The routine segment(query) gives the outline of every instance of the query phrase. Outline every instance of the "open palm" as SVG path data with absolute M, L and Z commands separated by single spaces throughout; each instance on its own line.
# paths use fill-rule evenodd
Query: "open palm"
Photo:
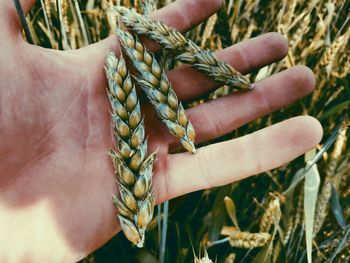
M 103 69 L 105 57 L 109 50 L 119 51 L 115 37 L 76 51 L 54 51 L 30 45 L 23 40 L 16 13 L 11 0 L 0 0 L 0 158 L 0 261 L 28 262 L 67 261 L 77 260 L 101 246 L 120 230 L 111 198 L 117 191 L 112 165 L 106 151 L 113 143 Z M 322 135 L 322 130 L 318 122 L 310 117 L 299 117 L 288 120 L 241 138 L 200 148 L 195 156 L 188 153 L 174 154 L 167 153 L 181 146 L 170 136 L 149 105 L 145 104 L 142 109 L 146 117 L 146 127 L 151 150 L 159 149 L 158 160 L 155 166 L 154 184 L 158 202 L 201 189 L 222 185 L 277 167 L 297 157 L 318 143 Z M 192 108 L 187 111 L 197 133 L 197 142 L 216 138 L 246 123 L 295 101 L 311 92 L 314 87 L 314 77 L 310 70 L 301 65 L 277 74 L 257 83 L 254 91 L 231 95 Z M 277 33 L 269 33 L 218 52 L 218 57 L 229 62 L 238 70 L 245 73 L 283 58 L 287 52 L 287 42 Z M 219 9 L 221 0 L 180 0 L 152 15 L 159 19 L 184 32 Z M 184 66 L 168 73 L 181 100 L 191 99 L 204 94 L 215 88 L 214 84 L 201 74 L 188 67 Z M 35 0 L 22 0 L 25 11 L 29 10 Z

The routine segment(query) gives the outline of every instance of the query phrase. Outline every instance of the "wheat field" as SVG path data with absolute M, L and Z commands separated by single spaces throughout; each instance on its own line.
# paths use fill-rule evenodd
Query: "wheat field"
M 280 61 L 252 72 L 247 76 L 253 83 L 298 64 L 307 65 L 316 75 L 316 89 L 311 95 L 289 106 L 241 127 L 214 141 L 207 141 L 204 145 L 239 137 L 293 116 L 308 114 L 317 118 L 324 128 L 324 139 L 315 150 L 278 169 L 223 187 L 192 193 L 155 208 L 155 217 L 150 224 L 145 247 L 141 249 L 132 246 L 121 233 L 104 246 L 87 257 L 82 262 L 195 262 L 216 262 L 220 263 L 237 262 L 307 262 L 308 253 L 312 252 L 313 262 L 350 262 L 350 137 L 347 128 L 350 124 L 350 90 L 349 86 L 350 60 L 350 1 L 344 0 L 331 1 L 325 0 L 272 0 L 225 0 L 221 10 L 187 33 L 185 37 L 204 49 L 219 50 L 267 32 L 280 32 L 289 42 L 289 51 L 287 57 Z M 125 6 L 145 15 L 172 2 L 172 0 L 41 0 L 36 3 L 26 19 L 35 44 L 44 47 L 64 50 L 77 49 L 99 41 L 115 33 L 117 22 L 112 6 Z M 183 102 L 185 109 L 235 92 L 230 86 L 223 86 L 198 100 Z M 316 199 L 311 199 L 314 194 L 308 184 L 319 174 L 321 181 Z M 314 205 L 316 209 L 314 218 L 310 221 L 307 212 Z M 305 235 L 311 236 L 313 244 L 311 250 L 305 241 Z

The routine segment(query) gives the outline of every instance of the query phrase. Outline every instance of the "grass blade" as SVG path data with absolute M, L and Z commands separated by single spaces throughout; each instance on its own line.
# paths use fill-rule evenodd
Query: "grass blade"
M 314 218 L 317 199 L 320 182 L 320 177 L 316 163 L 305 175 L 304 198 L 304 204 L 305 226 L 305 232 L 306 240 L 307 254 L 308 262 L 312 263 L 312 242 L 313 238 Z
M 343 229 L 347 228 L 346 227 L 346 224 L 342 209 L 339 202 L 339 196 L 335 189 L 333 185 L 332 186 L 332 191 L 330 200 L 330 204 L 331 210 L 340 227 Z

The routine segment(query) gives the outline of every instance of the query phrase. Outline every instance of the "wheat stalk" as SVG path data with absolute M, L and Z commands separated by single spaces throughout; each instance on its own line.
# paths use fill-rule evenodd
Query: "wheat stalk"
M 156 157 L 155 152 L 146 158 L 147 154 L 147 140 L 145 137 L 145 129 L 141 114 L 140 106 L 135 87 L 128 72 L 124 59 L 117 59 L 113 53 L 110 53 L 107 58 L 105 70 L 109 85 L 108 96 L 112 110 L 111 114 L 115 130 L 115 137 L 118 145 L 119 151 L 109 150 L 109 154 L 112 158 L 120 192 L 120 198 L 114 196 L 113 201 L 119 213 L 118 217 L 120 221 L 121 227 L 125 235 L 131 242 L 139 247 L 143 246 L 146 227 L 152 219 L 155 200 L 152 184 L 153 167 Z
M 247 78 L 233 68 L 232 66 L 225 62 L 219 61 L 213 52 L 209 50 L 204 50 L 192 41 L 187 39 L 178 31 L 168 26 L 162 22 L 153 20 L 151 18 L 140 15 L 133 11 L 123 7 L 113 7 L 121 16 L 122 22 L 138 34 L 146 35 L 151 39 L 157 42 L 171 52 L 179 55 L 175 58 L 184 63 L 189 64 L 209 77 L 219 84 L 242 89 L 252 89 L 253 87 L 248 78 Z
M 254 233 L 238 231 L 234 231 L 230 234 L 229 238 L 229 242 L 232 247 L 245 248 L 252 248 L 261 247 L 265 245 L 270 241 L 271 237 L 272 236 L 268 233 Z
M 188 119 L 182 105 L 179 101 L 164 71 L 154 57 L 142 44 L 137 37 L 133 37 L 130 33 L 117 30 L 117 34 L 122 44 L 123 50 L 128 56 L 138 72 L 138 82 L 146 94 L 161 120 L 165 123 L 171 133 L 175 136 L 179 138 L 185 149 L 193 153 L 197 152 L 194 145 L 195 133 L 192 124 Z

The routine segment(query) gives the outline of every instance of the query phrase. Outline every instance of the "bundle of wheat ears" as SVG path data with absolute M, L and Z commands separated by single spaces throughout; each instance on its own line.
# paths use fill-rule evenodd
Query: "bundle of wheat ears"
M 195 131 L 186 114 L 185 110 L 174 91 L 165 71 L 157 61 L 155 57 L 140 41 L 138 37 L 120 29 L 116 29 L 116 33 L 120 42 L 123 52 L 127 56 L 137 73 L 135 77 L 131 78 L 124 59 L 117 59 L 113 53 L 108 54 L 105 71 L 109 86 L 107 93 L 112 110 L 111 114 L 112 118 L 115 137 L 119 151 L 109 150 L 115 169 L 120 194 L 120 198 L 114 196 L 113 201 L 119 213 L 118 217 L 124 234 L 131 242 L 139 247 L 143 247 L 146 229 L 152 218 L 155 201 L 152 185 L 153 165 L 156 159 L 156 152 L 147 157 L 147 139 L 145 139 L 145 129 L 134 81 L 142 88 L 160 119 L 167 127 L 170 133 L 179 138 L 184 148 L 194 154 L 196 151 L 194 143 L 195 139 Z M 152 39 L 165 46 L 181 62 L 188 63 L 217 82 L 239 88 L 253 89 L 249 80 L 226 63 L 217 60 L 212 51 L 207 51 L 200 48 L 194 43 L 186 39 L 182 34 L 160 22 L 152 20 L 125 8 L 115 8 L 122 16 L 123 23 L 139 34 L 146 34 Z

